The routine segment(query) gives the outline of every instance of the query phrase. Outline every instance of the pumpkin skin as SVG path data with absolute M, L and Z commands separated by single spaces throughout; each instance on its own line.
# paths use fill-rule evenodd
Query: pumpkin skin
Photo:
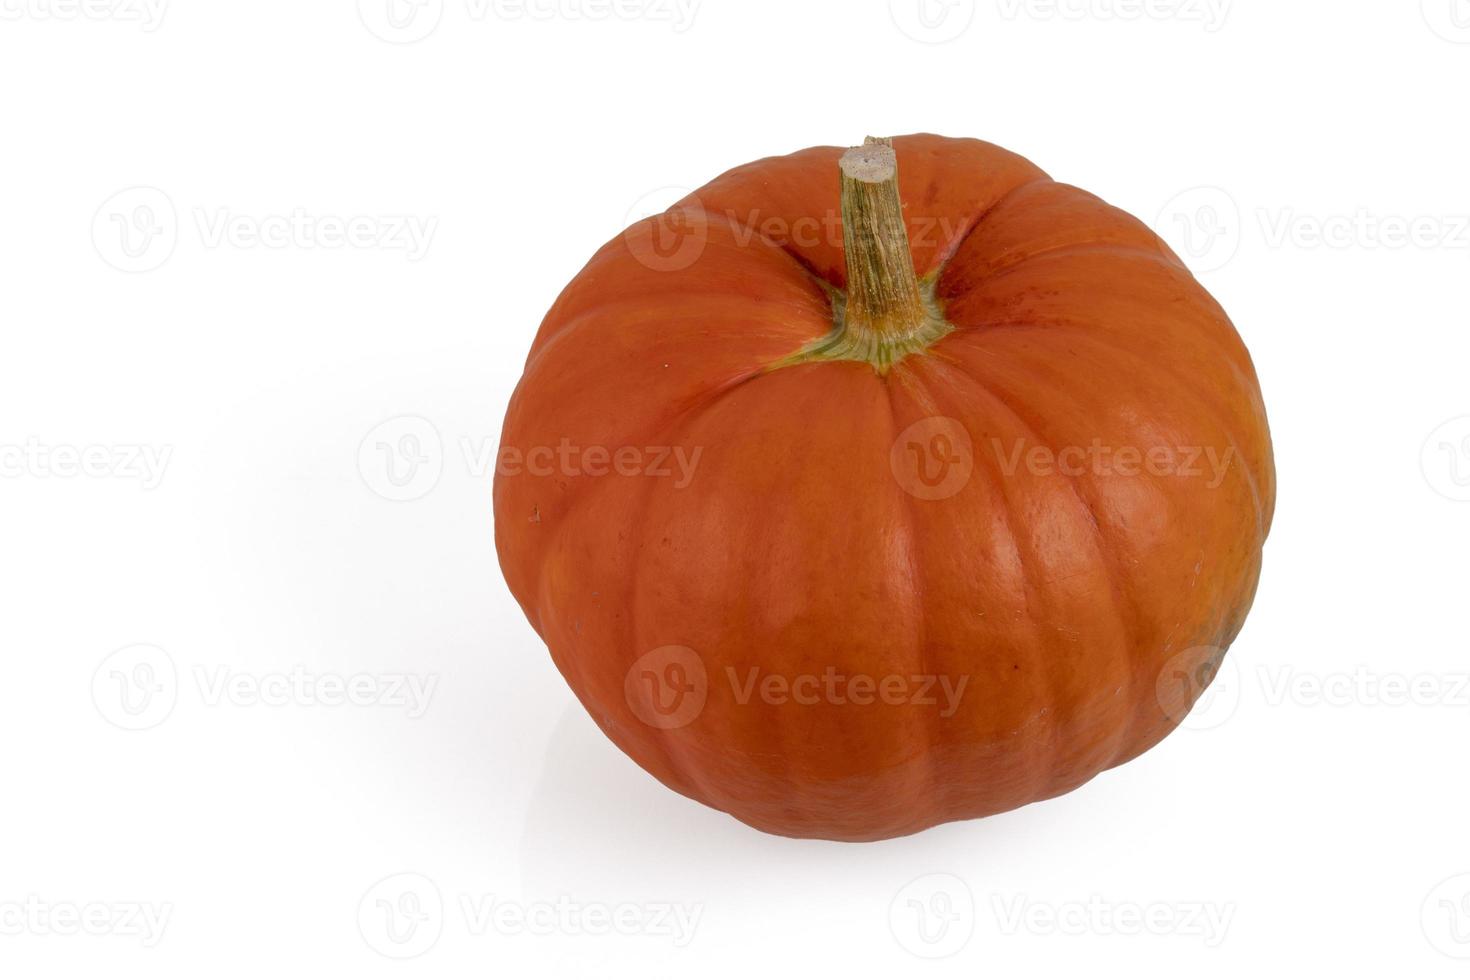
M 1250 357 L 1224 312 L 1149 227 L 1088 193 L 1053 181 L 1026 159 L 982 141 L 916 135 L 893 140 L 913 262 L 955 330 L 885 371 L 859 361 L 782 362 L 833 329 L 833 291 L 847 287 L 842 238 L 825 231 L 839 213 L 838 147 L 817 147 L 730 170 L 660 217 L 639 222 L 601 249 L 558 298 L 543 322 L 506 415 L 494 492 L 497 549 L 507 583 L 583 706 L 618 747 L 667 786 L 772 834 L 854 841 L 890 838 L 1060 795 L 1149 749 L 1173 729 L 1208 683 L 1251 606 L 1274 504 L 1274 469 L 1265 412 Z M 1170 467 L 1044 466 L 1072 446 L 1201 451 L 1192 474 L 1179 453 Z

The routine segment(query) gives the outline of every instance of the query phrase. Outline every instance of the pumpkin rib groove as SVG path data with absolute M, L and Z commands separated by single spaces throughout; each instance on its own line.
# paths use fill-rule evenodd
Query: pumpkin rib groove
M 1036 575 L 1043 563 L 1018 530 L 1020 526 L 1015 495 L 1009 491 L 1010 484 L 997 464 L 986 462 L 986 477 L 994 488 L 1001 505 L 1001 518 L 1020 577 L 1022 603 L 1021 618 L 1030 624 L 1027 641 L 1022 645 L 1028 658 L 1027 679 L 1041 678 L 1046 693 L 1040 699 L 1047 708 L 1044 734 L 1027 742 L 1014 743 L 1033 758 L 1045 751 L 1045 764 L 1022 767 L 1034 775 L 1021 795 L 1028 800 L 1048 797 L 1059 770 L 1060 741 L 1057 736 L 1063 718 L 1074 706 L 1061 693 L 1052 665 L 1046 662 L 1045 652 L 1049 647 L 1039 627 L 1044 617 L 1036 615 L 1035 602 L 1043 598 L 1045 590 L 1038 587 Z M 981 398 L 993 402 L 1009 413 L 1007 408 L 984 383 L 958 365 L 953 368 L 956 376 L 980 394 Z
M 1031 786 L 1024 795 L 1032 797 L 1057 769 L 1057 746 L 1056 729 L 1061 712 L 1057 710 L 1062 701 L 1054 682 L 1047 680 L 1051 675 L 1041 657 L 1039 645 L 1033 641 L 1024 644 L 1028 665 L 1026 672 L 1027 683 L 1033 694 L 1033 701 L 1044 704 L 1042 713 L 1047 716 L 1044 734 L 1016 744 L 1019 751 L 1025 752 L 1032 764 L 1022 767 L 1039 775 L 1035 785 Z M 1011 496 L 1002 489 L 1005 485 L 1003 475 L 992 470 L 986 473 L 1003 505 L 1002 518 L 1011 549 L 1017 556 L 1017 566 L 1021 571 L 1024 601 L 1029 604 L 1032 590 L 1029 581 L 1029 566 L 1017 535 L 1014 508 Z M 966 373 L 961 365 L 945 363 L 942 367 L 966 385 L 977 389 L 981 387 L 978 381 Z M 955 408 L 941 406 L 937 396 L 932 402 L 934 415 L 955 416 Z
M 914 607 L 914 620 L 917 625 L 916 649 L 921 674 L 936 675 L 927 640 L 928 633 L 924 599 L 925 576 L 918 530 L 919 519 L 912 496 L 900 488 L 896 493 L 903 516 L 903 525 L 909 541 L 911 596 Z M 927 745 L 931 750 L 920 754 L 925 757 L 924 771 L 929 800 L 938 800 L 940 811 L 948 813 L 952 804 L 949 783 L 940 777 L 938 755 L 932 748 L 944 744 L 942 719 L 932 712 L 925 712 Z M 889 411 L 890 430 L 883 444 L 891 444 L 900 432 L 898 409 L 894 399 L 894 375 L 883 378 Z M 903 374 L 905 388 L 926 397 L 915 399 L 936 404 L 933 395 L 913 372 Z
M 548 590 L 545 578 L 547 556 L 560 553 L 563 536 L 579 510 L 596 499 L 598 487 L 607 485 L 602 479 L 586 478 L 570 482 L 561 506 L 560 520 L 552 533 L 551 546 L 542 550 L 534 573 L 530 576 L 536 583 L 535 625 L 539 635 L 541 631 L 540 624 L 546 620 L 545 599 Z M 676 408 L 663 419 L 648 426 L 641 434 L 628 437 L 626 441 L 629 445 L 646 444 L 651 440 L 668 434 L 671 429 L 685 424 L 716 403 L 728 393 L 763 376 L 762 372 L 751 369 L 743 372 L 738 376 L 716 385 L 691 404 Z M 579 487 L 577 491 L 570 490 L 572 486 Z
M 1135 603 L 1129 600 L 1130 590 L 1124 587 L 1126 573 L 1114 557 L 1108 534 L 1097 519 L 1097 503 L 1090 493 L 1084 492 L 1080 476 L 1063 473 L 1090 527 L 1096 547 L 1097 560 L 1109 585 L 1115 616 L 1121 628 L 1127 669 L 1123 672 L 1129 683 L 1128 701 L 1135 703 L 1138 667 L 1136 650 L 1140 637 L 1139 625 L 1144 620 Z M 1028 412 L 1023 412 L 992 383 L 976 378 L 977 382 L 1023 427 L 1044 445 L 1054 446 L 1057 442 L 1044 433 Z M 1135 710 L 1128 724 L 1118 734 L 1117 743 L 1108 758 L 1114 760 L 1132 743 L 1139 720 Z M 1049 384 L 1052 396 L 1071 397 L 1065 390 Z
M 1103 253 L 1124 254 L 1155 262 L 1173 270 L 1188 272 L 1187 268 L 1176 259 L 1159 252 L 1151 251 L 1140 245 L 1118 242 L 1069 242 L 1027 253 L 1011 261 L 997 266 L 993 265 L 988 267 L 983 281 L 975 284 L 965 294 L 957 295 L 956 299 L 1019 270 L 1024 270 L 1032 261 Z
M 789 246 L 774 241 L 754 227 L 733 219 L 727 214 L 713 213 L 713 216 L 721 219 L 731 228 L 749 235 L 771 249 L 787 256 L 808 276 L 828 293 L 828 300 L 830 305 L 830 294 L 834 291 L 841 292 L 842 288 L 831 282 L 811 264 L 810 260 Z M 708 216 L 712 214 L 700 204 L 700 209 Z
M 1205 387 L 1191 381 L 1166 361 L 1157 361 L 1128 345 L 1113 342 L 1117 334 L 1106 334 L 1080 326 L 1056 325 L 1041 325 L 1014 322 L 990 325 L 984 333 L 992 329 L 1036 329 L 1048 332 L 1065 332 L 1093 343 L 1097 347 L 1135 362 L 1141 362 L 1143 367 L 1160 370 L 1173 381 L 1175 391 L 1189 399 L 1203 412 L 1210 416 L 1213 423 L 1225 437 L 1228 446 L 1240 462 L 1238 466 L 1250 492 L 1257 518 L 1257 526 L 1263 539 L 1268 526 L 1267 502 L 1248 458 L 1241 449 L 1228 414 L 1222 413 L 1214 401 L 1206 401 L 1201 394 Z M 1262 462 L 1269 469 L 1270 460 L 1268 455 Z M 977 333 L 968 336 L 976 337 L 981 335 Z
M 630 297 L 606 302 L 579 312 L 558 326 L 556 330 L 540 339 L 530 352 L 523 368 L 523 373 L 529 373 L 547 350 L 555 345 L 565 342 L 565 338 L 601 316 L 627 308 L 646 307 L 651 299 L 647 296 Z M 714 290 L 702 289 L 688 292 L 672 291 L 658 295 L 658 299 L 722 298 L 727 294 Z M 751 307 L 790 311 L 798 313 L 802 312 L 802 307 L 788 299 L 768 300 L 753 299 L 749 301 Z M 751 317 L 751 322 L 768 323 L 772 321 Z M 830 297 L 827 301 L 830 311 Z
M 952 243 L 937 258 L 931 270 L 925 273 L 923 277 L 935 279 L 936 283 L 941 284 L 950 263 L 957 254 L 993 213 L 1018 193 L 1027 188 L 1042 183 L 1055 183 L 1054 179 L 1044 174 L 1027 179 L 1003 192 L 999 197 L 988 205 L 978 210 L 961 233 L 957 235 Z
M 707 785 L 700 765 L 691 763 L 688 754 L 680 740 L 680 729 L 659 728 L 655 726 L 653 739 L 660 747 L 666 765 L 675 776 L 705 799 L 716 799 L 718 795 L 711 796 L 711 787 Z M 628 621 L 627 635 L 632 648 L 628 653 L 628 665 L 622 669 L 625 673 L 641 655 L 639 651 L 649 651 L 665 645 L 665 640 L 659 638 L 652 647 L 642 637 L 639 626 L 639 593 L 642 586 L 642 576 L 636 574 L 629 577 L 627 598 L 624 607 L 627 611 Z M 649 498 L 654 488 L 651 481 L 645 481 L 636 502 L 630 509 L 636 525 L 635 539 L 640 552 L 644 546 L 644 529 L 647 521 Z
M 1203 292 L 1202 288 L 1187 268 L 1134 249 L 1121 249 L 1110 247 L 1096 249 L 1092 254 L 1117 256 L 1125 263 L 1141 258 L 1150 260 L 1149 264 L 1168 271 L 1175 286 L 1195 292 L 1193 312 L 1188 326 L 1200 329 L 1209 323 L 1210 331 L 1199 335 L 1217 347 L 1227 362 L 1237 369 L 1238 379 L 1248 391 L 1256 380 L 1248 354 L 1224 310 Z M 1081 325 L 1110 338 L 1132 338 L 1138 335 L 1128 330 L 1110 329 L 1098 330 L 1097 324 L 1075 312 L 1070 314 L 1045 313 L 1046 317 L 1055 317 L 1061 323 L 1046 322 L 1039 318 L 1021 319 L 1010 317 L 1003 321 L 968 324 L 962 320 L 954 321 L 957 334 L 970 332 L 970 327 L 1017 326 L 1053 328 L 1060 325 Z M 967 290 L 948 299 L 950 305 L 967 300 L 984 300 L 983 290 L 1016 271 L 1037 271 L 1025 261 L 1009 266 L 1002 274 L 974 284 Z M 1076 257 L 1061 249 L 1037 254 L 1035 258 L 1041 263 L 1065 261 Z M 1140 341 L 1152 345 L 1147 348 L 1150 352 L 1158 349 L 1157 337 L 1137 337 Z M 1119 274 L 1117 280 L 1125 280 L 1126 276 Z M 1084 284 L 1083 290 L 1092 284 Z
M 1130 700 L 1134 700 L 1137 666 L 1132 652 L 1136 642 L 1137 632 L 1133 625 L 1138 612 L 1128 600 L 1119 576 L 1121 571 L 1113 557 L 1107 535 L 1097 519 L 1095 503 L 1082 490 L 1078 477 L 1063 473 L 1094 543 L 1096 560 L 1109 587 L 1114 616 L 1124 640 L 1124 674 L 1128 679 Z M 1043 433 L 1033 421 L 998 390 L 996 385 L 972 373 L 973 365 L 961 372 L 1042 445 L 1053 446 L 1056 442 Z M 1125 727 L 1115 733 L 1114 742 L 1125 744 L 1132 734 L 1131 727 Z M 1117 757 L 1120 746 L 1116 744 L 1106 757 L 1110 760 Z M 1047 771 L 1054 774 L 1059 770 L 1054 759 Z M 1053 689 L 1052 704 L 1059 701 Z M 1043 642 L 1037 645 L 1044 650 L 1049 645 Z M 1049 784 L 1048 793 L 1055 790 L 1055 784 Z M 1061 722 L 1054 719 L 1053 728 Z

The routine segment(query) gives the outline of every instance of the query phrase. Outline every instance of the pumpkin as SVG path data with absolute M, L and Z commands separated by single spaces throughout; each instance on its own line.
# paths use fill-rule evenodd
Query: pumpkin
M 665 785 L 771 834 L 850 841 L 885 839 L 1061 795 L 1160 742 L 1204 691 L 1252 603 L 1273 508 L 1275 471 L 1254 365 L 1226 314 L 1148 226 L 1088 193 L 1053 180 L 1026 159 L 985 142 L 917 134 L 851 148 L 817 147 L 736 168 L 606 244 L 564 290 L 543 321 L 506 414 L 494 488 L 496 544 L 507 583 L 575 694 L 610 740 Z

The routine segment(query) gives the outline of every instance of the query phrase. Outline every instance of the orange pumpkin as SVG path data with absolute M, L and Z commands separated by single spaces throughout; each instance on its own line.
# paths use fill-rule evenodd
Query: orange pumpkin
M 1267 421 L 1250 357 L 1225 313 L 1148 226 L 1080 189 L 1054 182 L 1026 159 L 981 141 L 914 135 L 849 150 L 822 146 L 738 167 L 605 245 L 562 293 L 544 320 L 506 415 L 495 485 L 496 542 L 507 583 L 583 706 L 619 748 L 669 787 L 772 834 L 857 841 L 887 838 L 1056 796 L 1147 750 L 1173 729 L 1211 678 L 1254 597 L 1275 495 Z

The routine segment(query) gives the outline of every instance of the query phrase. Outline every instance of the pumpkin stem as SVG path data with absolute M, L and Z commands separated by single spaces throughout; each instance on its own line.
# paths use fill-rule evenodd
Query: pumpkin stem
M 915 272 L 897 182 L 897 158 L 890 139 L 868 138 L 863 146 L 851 148 L 840 158 L 842 219 L 848 290 L 846 315 L 848 330 L 870 330 L 880 338 L 896 339 L 908 336 L 923 325 L 928 317 Z
M 843 236 L 847 275 L 847 292 L 832 289 L 833 331 L 769 366 L 774 369 L 820 361 L 866 361 L 882 376 L 906 356 L 921 353 L 955 328 L 946 320 L 936 295 L 934 276 L 920 282 L 915 273 L 897 182 L 897 158 L 891 140 L 869 137 L 864 145 L 847 150 L 840 159 Z

